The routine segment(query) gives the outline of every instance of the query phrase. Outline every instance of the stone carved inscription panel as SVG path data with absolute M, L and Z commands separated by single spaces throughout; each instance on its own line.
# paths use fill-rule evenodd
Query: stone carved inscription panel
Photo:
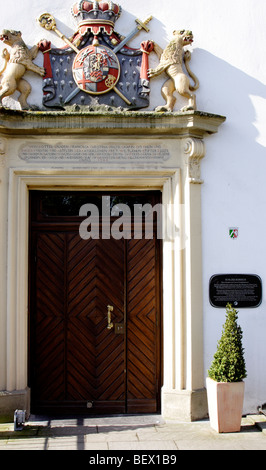
M 111 144 L 85 144 L 75 143 L 71 145 L 61 144 L 55 144 L 55 145 L 39 143 L 23 145 L 19 151 L 19 158 L 28 163 L 67 163 L 71 164 L 75 163 L 92 165 L 111 164 L 125 165 L 145 164 L 158 165 L 163 166 L 171 157 L 169 150 L 160 144 L 140 145 L 127 144 L 123 145 Z

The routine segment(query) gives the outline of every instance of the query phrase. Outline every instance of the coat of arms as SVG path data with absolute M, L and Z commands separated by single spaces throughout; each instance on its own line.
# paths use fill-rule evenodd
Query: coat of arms
M 238 238 L 239 233 L 238 228 L 229 228 L 229 235 L 231 239 L 235 239 Z
M 79 1 L 72 7 L 72 13 L 78 24 L 78 30 L 69 40 L 57 29 L 55 20 L 51 14 L 45 13 L 39 17 L 39 24 L 47 30 L 52 30 L 59 35 L 66 44 L 63 48 L 51 48 L 51 43 L 45 40 L 41 43 L 40 48 L 44 55 L 44 67 L 46 71 L 43 82 L 43 104 L 48 108 L 62 108 L 73 105 L 84 105 L 88 106 L 103 105 L 133 109 L 140 109 L 149 106 L 150 85 L 148 75 L 148 56 L 154 46 L 153 41 L 143 41 L 139 49 L 132 49 L 127 45 L 128 41 L 142 29 L 149 31 L 148 24 L 152 17 L 143 22 L 136 18 L 136 26 L 128 36 L 124 38 L 114 31 L 115 22 L 121 15 L 121 7 L 109 0 L 98 1 L 93 0 L 89 1 Z

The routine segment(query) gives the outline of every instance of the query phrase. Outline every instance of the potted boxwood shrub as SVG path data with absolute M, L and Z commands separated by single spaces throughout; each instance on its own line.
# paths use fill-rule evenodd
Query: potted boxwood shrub
M 238 312 L 229 304 L 226 305 L 226 319 L 213 361 L 208 372 L 207 383 L 207 392 L 210 424 L 213 429 L 220 433 L 225 432 L 240 432 L 241 424 L 244 396 L 244 383 L 243 379 L 247 376 L 244 355 L 244 350 L 242 344 L 242 339 L 243 335 L 241 327 L 237 324 Z

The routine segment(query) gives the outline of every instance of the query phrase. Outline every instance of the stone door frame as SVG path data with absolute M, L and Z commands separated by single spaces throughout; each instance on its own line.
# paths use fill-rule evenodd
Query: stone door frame
M 198 112 L 190 112 L 178 115 L 132 114 L 125 116 L 93 116 L 38 114 L 25 113 L 24 119 L 14 113 L 0 117 L 2 141 L 0 174 L 5 182 L 0 189 L 4 198 L 8 203 L 6 234 L 7 245 L 3 252 L 6 256 L 7 288 L 6 315 L 1 316 L 3 327 L 6 332 L 5 364 L 2 368 L 5 376 L 5 387 L 0 396 L 0 412 L 18 408 L 29 409 L 30 391 L 27 386 L 28 367 L 28 248 L 29 214 L 29 189 L 69 189 L 96 190 L 106 189 L 123 190 L 162 190 L 162 202 L 166 208 L 163 227 L 173 236 L 163 240 L 163 365 L 162 414 L 165 418 L 174 418 L 188 421 L 205 418 L 207 411 L 203 356 L 202 261 L 201 232 L 201 180 L 200 163 L 205 154 L 204 136 L 216 132 L 225 118 Z M 136 145 L 144 141 L 155 139 L 171 143 L 171 167 L 139 163 L 128 168 L 116 165 L 103 165 L 99 168 L 75 169 L 71 164 L 61 164 L 61 168 L 54 168 L 47 163 L 42 166 L 21 161 L 18 151 L 23 142 L 32 142 L 32 136 L 40 141 L 49 138 L 53 141 L 55 134 L 65 141 L 76 139 L 78 135 L 88 144 L 104 132 L 105 143 L 110 138 Z

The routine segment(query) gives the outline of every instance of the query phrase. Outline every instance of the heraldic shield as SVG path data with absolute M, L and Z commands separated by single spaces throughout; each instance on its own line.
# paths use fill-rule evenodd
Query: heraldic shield
M 120 74 L 120 64 L 118 59 L 111 49 L 100 45 L 98 46 L 89 46 L 81 50 L 74 60 L 72 69 L 75 82 L 80 89 L 91 94 L 102 94 L 111 90 L 118 82 Z
M 137 26 L 125 39 L 113 30 L 115 22 L 121 15 L 121 7 L 110 1 L 92 1 L 80 1 L 73 6 L 72 13 L 78 24 L 78 31 L 69 40 L 57 30 L 55 20 L 49 13 L 44 13 L 39 19 L 40 25 L 48 30 L 52 30 L 59 35 L 66 44 L 63 48 L 51 48 L 51 43 L 45 40 L 41 42 L 40 48 L 44 56 L 44 67 L 46 71 L 43 82 L 43 103 L 45 107 L 53 109 L 76 105 L 92 108 L 100 105 L 104 105 L 116 108 L 139 109 L 149 106 L 150 83 L 148 76 L 148 57 L 153 48 L 153 41 L 143 41 L 139 49 L 132 49 L 125 44 L 142 29 L 149 31 L 147 25 L 151 17 L 144 22 L 136 20 Z

